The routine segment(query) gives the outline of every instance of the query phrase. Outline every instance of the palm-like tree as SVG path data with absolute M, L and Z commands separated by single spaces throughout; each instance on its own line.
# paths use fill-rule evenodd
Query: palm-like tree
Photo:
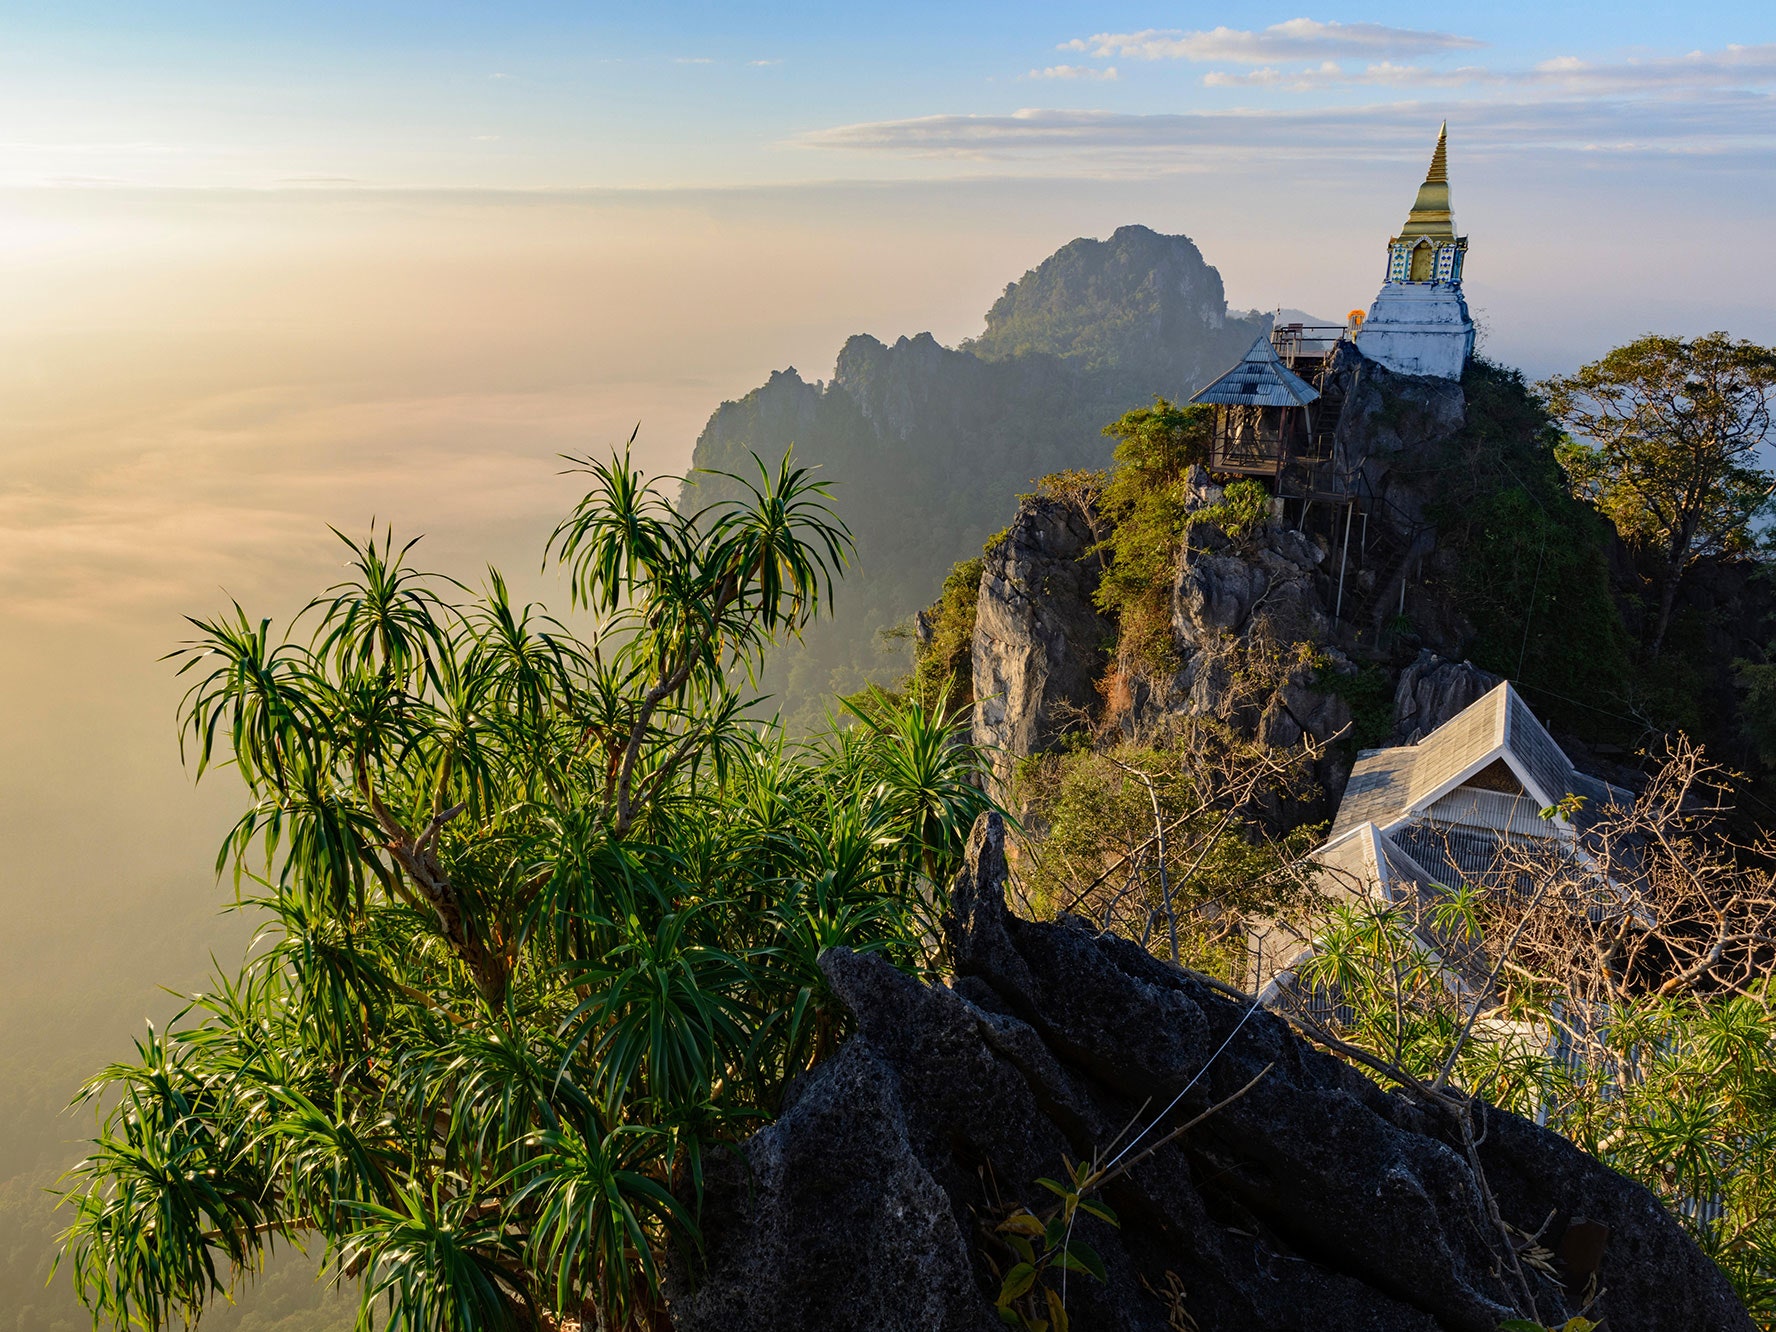
M 658 1319 L 660 1255 L 673 1242 L 694 1246 L 704 1152 L 774 1112 L 786 1082 L 833 1048 L 847 1020 L 814 963 L 833 944 L 875 951 L 912 970 L 929 965 L 931 881 L 949 871 L 982 798 L 956 718 L 908 704 L 877 711 L 853 735 L 798 745 L 748 720 L 741 692 L 768 646 L 827 607 L 850 540 L 817 481 L 789 461 L 744 486 L 745 499 L 682 515 L 623 456 L 573 462 L 592 487 L 547 545 L 597 625 L 584 641 L 537 606 L 516 606 L 495 571 L 481 594 L 420 570 L 386 532 L 348 546 L 350 576 L 315 600 L 283 638 L 236 606 L 174 654 L 193 683 L 182 706 L 182 739 L 197 771 L 234 766 L 249 801 L 217 860 L 265 927 L 243 964 L 86 1088 L 104 1112 L 90 1155 L 75 1172 L 63 1254 L 97 1319 L 154 1329 L 193 1316 L 280 1241 L 317 1245 L 321 1261 L 359 1279 L 364 1319 L 384 1307 L 391 1326 L 438 1329 L 649 1327 Z

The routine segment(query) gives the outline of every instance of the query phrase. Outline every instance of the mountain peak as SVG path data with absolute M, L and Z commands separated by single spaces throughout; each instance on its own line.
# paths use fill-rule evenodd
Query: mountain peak
M 987 313 L 985 331 L 965 347 L 984 359 L 1001 360 L 1037 352 L 1053 355 L 1092 371 L 1107 370 L 1151 386 L 1148 390 L 1176 392 L 1201 382 L 1219 367 L 1203 363 L 1204 347 L 1249 343 L 1264 326 L 1264 320 L 1236 316 L 1231 331 L 1222 280 L 1188 236 L 1162 234 L 1142 224 L 1119 226 L 1107 239 L 1079 238 L 1068 243 L 1008 287 Z

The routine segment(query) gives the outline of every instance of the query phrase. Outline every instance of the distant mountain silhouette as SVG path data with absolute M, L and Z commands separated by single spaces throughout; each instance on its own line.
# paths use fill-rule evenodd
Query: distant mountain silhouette
M 934 597 L 946 571 L 1011 520 L 1017 495 L 1049 471 L 1106 465 L 1111 451 L 1101 426 L 1157 395 L 1185 397 L 1228 367 L 1269 324 L 1269 315 L 1229 315 L 1220 276 L 1189 239 L 1126 225 L 1106 240 L 1075 239 L 1010 286 L 987 314 L 985 332 L 956 349 L 942 347 L 928 332 L 888 344 L 857 334 L 842 347 L 830 382 L 809 384 L 791 367 L 713 414 L 694 448 L 694 467 L 748 473 L 753 452 L 773 465 L 788 447 L 835 485 L 834 503 L 857 537 L 857 558 L 839 589 L 836 615 L 772 658 L 764 684 L 788 716 L 811 721 L 826 697 L 905 670 L 905 649 L 885 656 L 878 632 L 904 622 Z M 683 503 L 700 505 L 728 491 L 732 483 L 702 476 L 686 486 Z

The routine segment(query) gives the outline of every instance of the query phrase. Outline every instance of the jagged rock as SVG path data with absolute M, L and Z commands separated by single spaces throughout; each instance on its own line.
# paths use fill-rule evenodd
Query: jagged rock
M 1435 456 L 1435 446 L 1455 435 L 1466 422 L 1466 399 L 1458 382 L 1396 374 L 1362 356 L 1354 346 L 1340 349 L 1334 372 L 1341 377 L 1346 399 L 1336 436 L 1334 466 L 1339 475 L 1355 478 L 1373 523 L 1384 525 L 1406 540 L 1419 534 L 1427 521 L 1425 507 L 1435 487 L 1423 460 Z
M 1323 742 L 1340 732 L 1350 721 L 1349 705 L 1337 693 L 1315 688 L 1316 671 L 1308 666 L 1291 666 L 1286 685 L 1258 717 L 1238 716 L 1238 658 L 1258 650 L 1288 652 L 1293 644 L 1328 644 L 1333 632 L 1320 585 L 1325 553 L 1317 543 L 1296 529 L 1270 523 L 1237 544 L 1210 523 L 1193 528 L 1181 556 L 1173 588 L 1173 635 L 1183 667 L 1169 694 L 1156 700 L 1160 707 L 1223 719 L 1241 725 L 1265 743 L 1289 747 L 1308 734 Z M 1219 500 L 1220 489 L 1192 470 L 1187 505 L 1193 508 Z
M 1257 632 L 1277 642 L 1328 638 L 1331 627 L 1316 586 L 1316 575 L 1325 557 L 1318 544 L 1296 529 L 1270 523 L 1237 544 L 1210 522 L 1192 528 L 1182 553 L 1173 586 L 1173 630 L 1178 650 L 1185 661 L 1225 636 L 1246 637 Z M 1187 509 L 1196 510 L 1218 501 L 1223 491 L 1194 467 L 1187 479 Z
M 1103 1255 L 1108 1282 L 1070 1275 L 1066 1302 L 1073 1328 L 1125 1332 L 1363 1329 L 1375 1332 L 1494 1332 L 1501 1320 L 1526 1312 L 1522 1288 L 1503 1274 L 1503 1238 L 1490 1219 L 1453 1112 L 1428 1098 L 1391 1093 L 1298 1038 L 1283 1021 L 1080 921 L 1029 923 L 1005 911 L 1003 825 L 992 815 L 977 823 L 945 926 L 956 974 L 951 986 L 923 986 L 878 959 L 835 949 L 821 959 L 828 981 L 857 1019 L 857 1032 L 839 1053 L 796 1083 L 786 1112 L 733 1157 L 708 1158 L 702 1258 L 681 1260 L 667 1285 L 677 1332 L 815 1332 L 865 1326 L 885 1332 L 986 1332 L 1000 1282 L 988 1268 L 994 1223 L 1015 1205 L 1047 1213 L 1055 1199 L 1035 1182 L 1106 1151 L 1158 1149 L 1102 1189 L 1121 1226 L 1082 1216 L 1073 1234 Z M 1484 1133 L 1474 1153 L 1505 1223 L 1553 1243 L 1575 1224 L 1593 1239 L 1608 1226 L 1592 1317 L 1607 1317 L 1612 1332 L 1750 1332 L 1752 1325 L 1722 1276 L 1648 1193 L 1531 1122 L 1481 1106 Z M 1541 1320 L 1558 1326 L 1584 1298 L 1530 1268 L 1526 1278 Z M 1169 1132 L 1256 1079 L 1249 1091 L 1176 1140 Z
M 1427 649 L 1401 672 L 1394 699 L 1394 744 L 1411 744 L 1440 726 L 1500 683 L 1502 678 L 1466 662 L 1449 662 Z
M 1084 512 L 1058 499 L 1034 495 L 1023 500 L 1005 536 L 985 552 L 972 651 L 972 667 L 975 696 L 972 739 L 992 757 L 995 779 L 1006 783 L 1018 759 L 1047 748 L 1097 702 L 1096 682 L 1104 666 L 1100 649 L 1113 635 L 1112 623 L 1098 611 L 1092 599 L 1100 577 L 1097 557 L 1087 553 L 1097 540 Z
M 1148 386 L 1128 399 L 1132 403 L 1174 384 L 1202 384 L 1222 372 L 1267 324 L 1267 316 L 1229 314 L 1220 276 L 1187 238 L 1161 235 L 1144 226 L 1129 224 L 1103 241 L 1084 237 L 1069 243 L 1006 289 L 987 314 L 985 331 L 964 347 L 988 360 L 1043 352 L 1084 367 L 1114 371 L 1123 381 Z

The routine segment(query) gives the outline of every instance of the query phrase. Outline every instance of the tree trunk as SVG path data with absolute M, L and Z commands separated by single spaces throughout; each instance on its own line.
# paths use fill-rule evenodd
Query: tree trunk
M 1667 632 L 1683 567 L 1675 561 L 1668 561 L 1661 577 L 1656 615 L 1653 631 L 1648 647 L 1648 656 L 1654 659 L 1658 658 Z

